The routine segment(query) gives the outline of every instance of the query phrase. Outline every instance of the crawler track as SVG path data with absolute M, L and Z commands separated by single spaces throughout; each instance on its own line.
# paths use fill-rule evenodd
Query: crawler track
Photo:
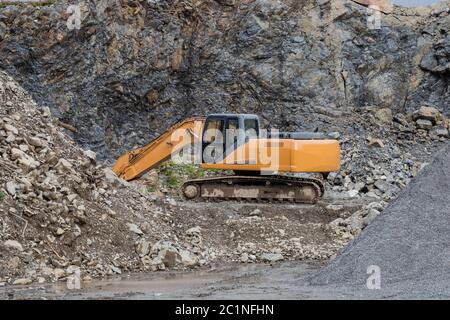
M 202 201 L 228 201 L 232 200 L 257 202 L 276 201 L 282 201 L 298 203 L 305 203 L 314 204 L 324 195 L 324 185 L 320 179 L 274 175 L 272 176 L 224 176 L 193 180 L 188 181 L 184 183 L 181 189 L 183 195 L 187 200 Z

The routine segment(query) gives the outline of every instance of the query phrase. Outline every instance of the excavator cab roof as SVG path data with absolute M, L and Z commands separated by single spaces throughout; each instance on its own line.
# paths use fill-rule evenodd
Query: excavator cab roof
M 211 114 L 206 118 L 221 118 L 236 117 L 246 119 L 258 119 L 259 121 L 259 117 L 257 115 L 253 114 L 242 114 L 224 113 L 217 113 L 215 114 Z

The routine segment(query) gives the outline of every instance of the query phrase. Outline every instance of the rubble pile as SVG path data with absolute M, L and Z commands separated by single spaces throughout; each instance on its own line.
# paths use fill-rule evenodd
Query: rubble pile
M 136 252 L 136 244 L 143 239 L 153 244 L 159 241 L 176 241 L 169 225 L 145 196 L 118 178 L 109 170 L 96 163 L 95 152 L 81 150 L 59 127 L 59 122 L 51 116 L 47 108 L 38 109 L 36 105 L 20 87 L 4 73 L 0 74 L 0 283 L 26 284 L 34 281 L 45 282 L 64 278 L 79 268 L 86 279 L 127 271 L 146 270 L 146 262 Z
M 360 232 L 375 220 L 384 210 L 387 205 L 387 203 L 383 201 L 378 202 L 372 202 L 367 205 L 365 205 L 362 209 L 355 212 L 348 217 L 340 217 L 332 221 L 329 225 L 336 233 L 341 234 L 347 239 L 351 239 L 356 236 L 360 234 Z
M 330 226 L 333 221 L 339 218 L 347 218 L 364 207 L 363 202 L 354 201 L 350 203 L 346 200 L 342 200 L 338 203 L 300 206 L 289 204 L 253 204 L 233 202 L 229 203 L 225 206 L 219 206 L 214 203 L 204 203 L 200 205 L 195 203 L 186 203 L 171 212 L 172 219 L 180 228 L 187 231 L 179 236 L 179 240 L 187 248 L 198 255 L 200 266 L 205 261 L 224 261 L 247 264 L 256 263 L 273 263 L 281 261 L 297 260 L 312 261 L 310 260 L 323 261 L 331 257 L 354 237 L 350 232 L 341 232 Z M 186 243 L 190 243 L 194 246 L 190 247 Z
M 337 173 L 332 173 L 328 176 L 329 190 L 334 193 L 345 192 L 350 197 L 367 197 L 379 200 L 389 201 L 403 189 L 428 161 L 432 154 L 449 142 L 449 133 L 450 121 L 439 111 L 438 107 L 424 106 L 411 113 L 398 113 L 393 115 L 390 109 L 370 106 L 363 108 L 353 114 L 348 121 L 342 124 L 343 132 L 336 133 L 341 143 L 342 152 L 341 171 Z M 428 122 L 429 126 L 423 127 L 422 121 Z

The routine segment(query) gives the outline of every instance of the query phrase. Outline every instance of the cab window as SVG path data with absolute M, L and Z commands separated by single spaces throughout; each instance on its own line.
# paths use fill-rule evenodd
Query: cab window
M 246 138 L 254 138 L 258 137 L 258 129 L 259 131 L 258 121 L 255 119 L 246 119 L 244 122 L 245 132 Z
M 238 119 L 230 119 L 228 120 L 227 135 L 227 144 L 229 145 L 234 143 L 237 141 L 239 132 L 238 131 L 239 127 L 239 123 Z
M 219 142 L 223 142 L 223 138 L 224 120 L 210 120 L 205 131 L 204 139 L 203 139 L 205 143 Z

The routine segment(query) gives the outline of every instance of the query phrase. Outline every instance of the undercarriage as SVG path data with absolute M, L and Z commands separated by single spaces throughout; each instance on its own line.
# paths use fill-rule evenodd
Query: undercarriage
M 181 190 L 184 197 L 190 200 L 220 200 L 265 201 L 284 201 L 298 203 L 315 203 L 324 195 L 324 186 L 322 180 L 317 178 L 309 178 L 277 175 L 261 176 L 231 176 L 214 177 L 187 181 L 184 183 Z

